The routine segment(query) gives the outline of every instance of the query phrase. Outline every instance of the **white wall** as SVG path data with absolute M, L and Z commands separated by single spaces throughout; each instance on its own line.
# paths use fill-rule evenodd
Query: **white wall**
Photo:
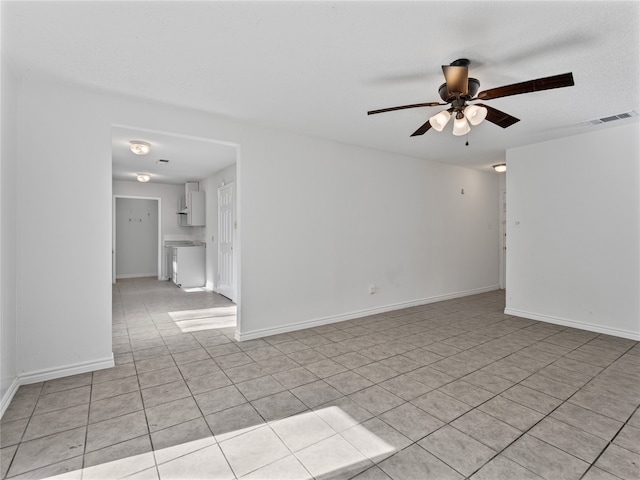
M 48 371 L 64 372 L 102 366 L 111 358 L 111 125 L 123 124 L 220 140 L 241 145 L 237 166 L 239 290 L 241 339 L 393 308 L 498 288 L 497 175 L 259 128 L 202 113 L 26 80 L 20 100 L 19 158 L 21 173 L 18 179 L 19 235 L 21 240 L 19 298 L 21 332 L 18 351 L 20 365 L 33 381 Z M 368 286 L 373 281 L 381 288 L 377 295 L 369 295 Z M 66 222 L 66 233 L 60 236 L 60 221 Z
M 94 110 L 103 106 L 91 101 L 91 96 L 38 87 L 24 80 L 18 102 L 19 113 L 17 201 L 19 250 L 18 307 L 19 316 L 18 363 L 21 381 L 25 383 L 113 366 L 111 337 L 111 129 Z
M 639 124 L 635 123 L 591 132 L 581 135 L 514 149 L 507 151 L 507 190 L 508 194 L 507 225 L 509 246 L 507 252 L 507 313 L 640 340 L 640 171 Z
M 159 220 L 158 216 L 159 200 L 136 198 L 126 198 L 118 197 L 116 201 L 115 221 L 116 227 L 115 235 L 116 239 L 116 278 L 126 278 L 158 276 L 158 250 Z
M 17 252 L 18 248 L 17 233 L 17 203 L 16 198 L 17 168 L 17 102 L 19 82 L 2 52 L 1 59 L 1 94 L 0 101 L 1 117 L 0 121 L 1 129 L 0 139 L 1 145 L 0 182 L 0 292 L 0 350 L 1 354 L 0 363 L 0 416 L 4 411 L 18 386 L 17 347 Z
M 178 198 L 186 193 L 184 185 L 162 184 L 151 181 L 147 183 L 143 183 L 135 181 L 113 181 L 113 195 L 149 197 L 160 198 L 162 205 L 162 215 L 161 219 L 162 229 L 162 235 L 172 235 L 181 236 L 181 235 L 202 237 L 202 227 L 190 227 L 178 225 L 177 212 Z
M 450 296 L 498 288 L 498 213 L 497 209 L 498 179 L 496 175 L 362 148 L 289 135 L 274 135 L 266 131 L 256 131 L 251 143 L 242 145 L 240 171 L 240 221 L 242 244 L 241 282 L 242 330 L 248 336 L 279 331 L 277 326 L 312 324 L 421 303 Z M 380 288 L 379 293 L 370 296 L 369 287 L 373 283 Z

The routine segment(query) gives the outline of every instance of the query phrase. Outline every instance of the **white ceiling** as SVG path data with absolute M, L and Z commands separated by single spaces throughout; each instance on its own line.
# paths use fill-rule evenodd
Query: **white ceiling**
M 640 39 L 639 34 L 640 2 L 454 1 L 251 2 L 247 1 L 2 2 L 2 48 L 24 78 L 48 79 L 214 113 L 239 120 L 366 147 L 474 168 L 489 169 L 492 163 L 503 160 L 507 148 L 608 127 L 579 125 L 591 119 L 640 110 Z M 436 92 L 443 81 L 441 66 L 461 57 L 471 59 L 470 75 L 481 80 L 480 90 L 573 71 L 576 86 L 492 100 L 487 103 L 522 120 L 506 130 L 487 122 L 473 128 L 468 138 L 452 136 L 449 125 L 441 134 L 432 130 L 419 137 L 409 137 L 438 108 L 420 108 L 367 116 L 367 110 L 440 100 Z M 179 160 L 188 168 L 186 139 L 156 138 L 170 150 L 156 149 L 157 157 Z M 118 151 L 134 132 L 114 129 L 114 173 L 124 159 Z M 231 146 L 214 153 L 225 164 Z M 639 121 L 639 117 L 614 123 Z

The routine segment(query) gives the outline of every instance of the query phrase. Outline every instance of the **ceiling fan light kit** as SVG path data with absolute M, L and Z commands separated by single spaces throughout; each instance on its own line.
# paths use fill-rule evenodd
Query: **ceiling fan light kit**
M 468 105 L 464 110 L 464 114 L 467 119 L 471 125 L 476 126 L 480 124 L 486 118 L 488 111 L 486 107 L 478 105 Z
M 460 136 L 467 134 L 470 130 L 469 123 L 474 126 L 479 125 L 485 119 L 505 129 L 521 120 L 489 106 L 482 104 L 466 104 L 470 102 L 480 100 L 486 101 L 498 98 L 544 90 L 573 86 L 574 82 L 572 73 L 551 76 L 486 90 L 478 93 L 480 82 L 476 79 L 468 76 L 468 68 L 470 63 L 469 59 L 458 59 L 447 66 L 443 64 L 442 69 L 446 82 L 439 87 L 438 92 L 440 97 L 445 103 L 431 102 L 399 106 L 369 111 L 368 115 L 404 109 L 445 105 L 450 107 L 432 116 L 410 136 L 422 135 L 432 128 L 439 132 L 443 130 L 453 114 L 455 114 L 453 125 L 453 135 Z
M 467 134 L 470 130 L 469 124 L 467 120 L 462 112 L 458 112 L 454 121 L 453 126 L 453 136 L 462 136 Z
M 439 132 L 442 131 L 451 118 L 451 113 L 447 110 L 443 110 L 429 119 L 429 123 L 433 129 Z

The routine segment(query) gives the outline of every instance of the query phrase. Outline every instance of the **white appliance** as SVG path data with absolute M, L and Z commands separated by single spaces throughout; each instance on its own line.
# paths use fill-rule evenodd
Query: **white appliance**
M 172 273 L 172 281 L 177 285 L 183 287 L 204 287 L 206 282 L 205 273 L 205 245 L 200 245 L 196 246 L 173 246 Z

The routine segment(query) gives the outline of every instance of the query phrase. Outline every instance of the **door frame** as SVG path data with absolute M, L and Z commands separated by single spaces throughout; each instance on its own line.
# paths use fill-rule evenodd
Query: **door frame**
M 506 273 L 507 251 L 506 253 L 507 245 L 506 213 L 507 205 L 507 196 L 506 189 L 501 189 L 500 192 L 500 236 L 499 277 L 499 289 L 506 290 Z
M 157 239 L 158 245 L 157 272 L 158 280 L 163 280 L 162 269 L 162 257 L 163 253 L 162 244 L 162 218 L 161 214 L 162 210 L 161 205 L 161 198 L 159 197 L 136 196 L 126 195 L 118 195 L 114 194 L 112 197 L 112 284 L 116 284 L 116 219 L 117 212 L 116 205 L 116 198 L 146 200 L 153 200 L 157 201 L 158 225 Z

